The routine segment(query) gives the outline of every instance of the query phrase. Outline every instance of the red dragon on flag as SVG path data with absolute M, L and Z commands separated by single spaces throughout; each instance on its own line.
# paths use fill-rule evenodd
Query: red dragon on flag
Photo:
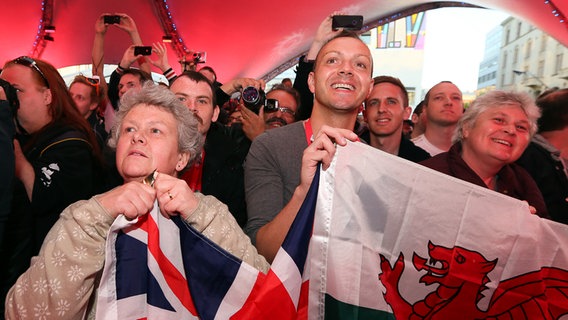
M 558 268 L 546 267 L 501 281 L 493 294 L 487 310 L 481 310 L 477 305 L 483 297 L 482 292 L 487 289 L 486 285 L 490 280 L 487 274 L 495 268 L 497 260 L 489 261 L 480 253 L 457 246 L 451 248 L 435 245 L 429 241 L 428 248 L 430 259 L 425 259 L 414 253 L 413 264 L 417 271 L 428 272 L 420 278 L 420 282 L 427 285 L 438 284 L 438 288 L 423 299 L 412 304 L 402 297 L 398 287 L 401 276 L 405 268 L 404 256 L 402 252 L 392 267 L 386 258 L 380 253 L 380 264 L 382 271 L 379 275 L 379 279 L 386 289 L 384 295 L 385 301 L 392 307 L 396 319 L 480 319 L 484 318 L 499 319 L 558 319 L 563 315 L 568 314 L 568 271 Z

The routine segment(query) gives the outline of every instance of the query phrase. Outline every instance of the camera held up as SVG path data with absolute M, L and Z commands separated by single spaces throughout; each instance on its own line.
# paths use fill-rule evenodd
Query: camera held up
M 258 89 L 253 86 L 249 86 L 244 88 L 241 94 L 241 98 L 245 106 L 249 109 L 258 114 L 261 106 L 263 106 L 265 102 L 266 96 L 264 91 Z
M 6 96 L 6 100 L 8 101 L 14 115 L 15 115 L 17 110 L 19 107 L 19 102 L 17 94 L 17 90 L 8 82 L 6 80 L 0 79 L 0 87 L 2 87 Z

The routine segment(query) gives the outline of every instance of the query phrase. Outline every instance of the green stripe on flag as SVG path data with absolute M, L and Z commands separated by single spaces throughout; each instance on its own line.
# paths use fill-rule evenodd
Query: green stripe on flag
M 379 320 L 383 319 L 387 320 L 395 320 L 394 314 L 385 311 L 372 309 L 344 303 L 335 299 L 327 293 L 325 296 L 325 320 L 344 319 L 368 319 Z

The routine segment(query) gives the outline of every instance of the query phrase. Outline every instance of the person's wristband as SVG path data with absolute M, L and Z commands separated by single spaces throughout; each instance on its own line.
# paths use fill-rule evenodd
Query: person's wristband
M 124 73 L 126 69 L 121 66 L 119 63 L 117 67 L 117 71 L 119 74 L 123 74 Z
M 176 74 L 174 70 L 170 66 L 170 68 L 163 72 L 163 74 L 170 83 L 176 78 Z
M 163 74 L 167 79 L 168 77 L 168 75 L 173 72 L 173 68 L 170 67 L 170 68 L 163 72 Z

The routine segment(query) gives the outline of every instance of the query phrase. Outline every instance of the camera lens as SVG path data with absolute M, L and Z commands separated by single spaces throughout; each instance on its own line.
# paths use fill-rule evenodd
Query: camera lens
M 265 93 L 261 90 L 259 90 L 252 86 L 247 86 L 249 87 L 244 88 L 241 95 L 244 105 L 255 112 L 258 113 L 260 106 L 264 104 L 265 97 Z
M 255 87 L 251 86 L 250 86 L 248 87 L 247 87 L 243 90 L 242 95 L 243 100 L 247 103 L 252 103 L 252 104 L 256 103 L 259 98 L 259 92 Z

